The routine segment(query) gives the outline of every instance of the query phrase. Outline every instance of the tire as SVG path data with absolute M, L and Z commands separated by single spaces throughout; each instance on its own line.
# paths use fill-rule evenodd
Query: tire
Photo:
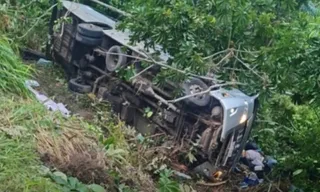
M 88 46 L 97 46 L 101 44 L 102 40 L 101 38 L 99 39 L 90 37 L 84 36 L 78 33 L 76 35 L 76 40 L 81 43 Z
M 84 94 L 85 93 L 90 93 L 92 90 L 92 86 L 90 85 L 85 85 L 77 82 L 80 80 L 78 78 L 74 78 L 69 80 L 68 86 L 71 91 Z
M 83 36 L 94 38 L 95 38 L 99 39 L 103 37 L 103 29 L 100 27 L 93 24 L 85 23 L 80 23 L 82 24 L 78 24 L 77 31 L 77 32 Z
M 109 53 L 124 54 L 122 51 L 120 46 L 112 46 L 108 51 L 105 62 L 106 64 L 106 69 L 111 72 L 113 72 L 122 66 L 126 65 L 127 61 L 127 57 L 123 55 L 117 55 L 111 54 Z
M 193 78 L 184 82 L 182 87 L 185 95 L 190 95 L 195 93 L 197 91 L 195 91 L 191 89 L 195 89 L 199 92 L 207 90 L 209 87 L 201 80 L 197 78 Z M 188 104 L 194 104 L 194 105 L 202 107 L 207 105 L 210 101 L 210 97 L 209 94 L 203 94 L 205 95 L 200 95 L 192 97 L 185 99 L 185 102 Z

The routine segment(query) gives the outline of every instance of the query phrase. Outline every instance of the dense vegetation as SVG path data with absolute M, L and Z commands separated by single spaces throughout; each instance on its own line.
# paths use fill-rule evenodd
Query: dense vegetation
M 300 11 L 299 7 L 306 2 L 300 1 L 255 1 L 247 0 L 235 1 L 229 0 L 170 1 L 160 0 L 140 1 L 130 1 L 134 6 L 127 10 L 134 16 L 126 19 L 121 27 L 130 29 L 133 33 L 132 37 L 133 41 L 146 41 L 149 47 L 159 44 L 175 58 L 170 63 L 178 68 L 196 71 L 200 74 L 205 74 L 208 70 L 212 70 L 224 80 L 232 80 L 247 83 L 241 88 L 250 92 L 259 91 L 261 105 L 257 127 L 255 133 L 256 139 L 266 152 L 276 156 L 280 161 L 277 174 L 289 177 L 296 183 L 310 191 L 319 189 L 319 158 L 318 154 L 319 118 L 320 96 L 318 92 L 320 84 L 319 50 L 319 17 L 309 13 Z M 206 61 L 205 57 L 230 48 L 234 48 L 236 57 L 231 57 L 219 63 L 229 52 L 222 54 L 215 60 Z M 164 75 L 168 77 L 172 72 L 165 71 Z
M 301 12 L 300 7 L 309 2 L 301 0 L 237 0 L 152 0 L 144 1 L 140 0 L 120 1 L 105 1 L 131 13 L 132 17 L 123 18 L 122 28 L 128 28 L 133 32 L 132 41 L 139 41 L 144 40 L 149 48 L 158 44 L 174 58 L 168 63 L 181 69 L 204 75 L 210 70 L 218 75 L 220 79 L 245 83 L 241 88 L 249 93 L 259 92 L 261 106 L 253 138 L 260 144 L 266 153 L 274 155 L 280 162 L 275 174 L 277 178 L 287 178 L 308 191 L 317 191 L 320 187 L 319 181 L 320 173 L 320 157 L 318 152 L 320 148 L 320 130 L 319 126 L 320 118 L 320 95 L 318 91 L 320 87 L 320 46 L 319 31 L 320 17 L 313 11 Z M 46 42 L 40 40 L 45 38 L 45 30 L 51 4 L 46 1 L 31 1 L 30 3 L 0 0 L 0 17 L 4 24 L 0 26 L 0 31 L 16 41 L 27 46 L 40 49 Z M 177 81 L 183 80 L 184 76 L 178 75 L 172 71 L 164 70 L 158 79 L 165 77 Z M 213 58 L 208 56 L 224 50 Z

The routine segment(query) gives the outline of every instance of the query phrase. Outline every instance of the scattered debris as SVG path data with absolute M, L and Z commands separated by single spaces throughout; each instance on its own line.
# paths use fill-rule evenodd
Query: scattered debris
M 260 181 L 256 173 L 252 172 L 250 172 L 245 178 L 241 184 L 240 182 L 240 188 L 243 188 L 241 189 L 245 188 L 255 186 L 262 182 L 263 181 Z
M 176 175 L 181 178 L 189 180 L 192 179 L 191 176 L 188 175 L 180 172 L 178 171 L 173 171 L 175 175 Z
M 40 58 L 37 62 L 36 64 L 42 66 L 51 66 L 52 65 L 52 61 L 41 58 Z
M 43 94 L 40 93 L 34 89 L 32 88 L 34 87 L 38 87 L 41 85 L 36 81 L 32 80 L 28 80 L 25 82 L 25 86 L 35 95 L 36 99 L 42 103 L 48 110 L 53 111 L 60 111 L 61 114 L 65 117 L 69 117 L 70 115 L 70 111 L 66 108 L 64 104 L 60 103 L 56 103 Z
M 270 173 L 274 165 L 278 162 L 273 158 L 269 156 L 264 156 L 263 153 L 259 147 L 254 143 L 249 142 L 246 146 L 244 151 L 242 152 L 242 156 L 240 159 L 240 163 L 241 163 L 246 166 L 247 166 L 247 169 L 243 171 L 246 173 L 246 177 L 244 179 L 242 183 L 240 183 L 240 188 L 245 188 L 255 186 L 263 182 L 264 175 Z M 239 171 L 239 169 L 236 170 Z
M 223 182 L 212 183 L 198 182 L 196 183 L 199 185 L 209 186 L 212 187 L 222 185 L 228 182 L 226 181 L 221 181 Z

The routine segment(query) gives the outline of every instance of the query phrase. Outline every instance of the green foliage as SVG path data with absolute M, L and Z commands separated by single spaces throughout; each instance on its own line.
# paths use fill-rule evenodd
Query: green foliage
M 274 35 L 275 19 L 282 17 L 280 21 L 293 15 L 291 11 L 295 9 L 296 3 L 293 1 L 286 1 L 282 2 L 276 1 L 251 1 L 247 0 L 237 1 L 227 1 L 223 0 L 217 1 L 208 1 L 202 0 L 195 3 L 192 1 L 178 1 L 152 0 L 147 2 L 136 0 L 135 5 L 130 11 L 133 16 L 126 19 L 119 28 L 129 28 L 132 32 L 132 42 L 144 41 L 147 48 L 154 48 L 156 44 L 162 45 L 163 50 L 175 58 L 168 63 L 179 68 L 201 74 L 205 74 L 214 67 L 214 62 L 208 62 L 204 57 L 225 49 L 229 47 L 239 47 L 252 50 L 259 49 L 263 46 L 268 46 Z M 163 76 L 168 77 L 174 80 L 178 81 L 184 78 L 182 75 L 172 74 L 172 71 L 163 71 Z M 222 75 L 228 72 L 220 68 L 214 72 L 221 72 Z M 235 62 L 231 60 L 229 63 L 233 68 Z M 252 82 L 256 81 L 257 77 L 253 76 Z M 275 13 L 274 8 L 277 8 Z
M 148 118 L 152 117 L 153 113 L 153 112 L 150 107 L 148 107 L 144 109 L 144 115 L 143 116 Z
M 301 12 L 299 8 L 309 1 L 247 0 L 234 1 L 230 0 L 208 0 L 186 1 L 153 0 L 147 1 L 136 0 L 131 2 L 132 8 L 127 10 L 134 16 L 126 18 L 120 26 L 120 30 L 126 28 L 132 31 L 132 42 L 144 41 L 147 48 L 154 48 L 156 44 L 162 46 L 163 50 L 174 57 L 168 63 L 175 67 L 200 74 L 205 74 L 210 70 L 224 80 L 235 80 L 249 84 L 240 88 L 249 93 L 260 91 L 260 99 L 261 107 L 258 120 L 265 123 L 259 123 L 255 132 L 264 150 L 268 153 L 284 160 L 280 167 L 282 171 L 294 174 L 294 181 L 309 189 L 314 185 L 318 184 L 315 180 L 309 179 L 310 175 L 317 175 L 317 158 L 319 159 L 314 142 L 320 134 L 317 130 L 319 120 L 313 110 L 320 108 L 320 100 L 318 92 L 320 86 L 319 47 L 319 31 L 320 18 Z M 241 63 L 233 58 L 228 59 L 218 65 L 217 64 L 225 55 L 218 56 L 212 59 L 206 60 L 205 57 L 228 48 L 242 49 L 234 54 L 247 64 Z M 156 81 L 161 84 L 161 80 L 170 79 L 174 81 L 180 81 L 186 77 L 167 70 L 162 70 Z M 287 103 L 276 103 L 277 99 Z M 277 95 L 288 95 L 280 98 Z M 292 101 L 287 100 L 291 97 Z
M 320 120 L 319 107 L 315 107 L 311 105 L 295 105 L 288 96 L 280 95 L 275 95 L 271 100 L 267 110 L 264 111 L 263 115 L 273 120 L 273 127 L 274 133 L 268 132 L 261 133 L 259 138 L 260 142 L 268 152 L 278 155 L 281 164 L 278 168 L 278 171 L 284 174 L 290 174 L 295 182 L 307 190 L 312 191 L 312 189 L 318 189 L 320 186 L 317 181 L 320 176 L 320 166 L 319 162 L 320 156 L 318 152 L 320 143 L 319 134 L 320 136 Z M 262 126 L 266 127 L 270 126 L 270 124 L 266 123 Z
M 10 38 L 14 40 L 17 44 L 38 50 L 44 49 L 47 38 L 48 26 L 51 11 L 47 11 L 51 5 L 50 0 L 42 0 L 38 1 L 34 0 L 24 0 L 16 1 L 0 0 L 0 20 L 3 21 L 0 27 L 0 33 L 5 34 Z
M 28 100 L 22 102 L 18 99 L 12 99 L 10 94 L 6 92 L 6 96 L 0 95 L 0 120 L 1 124 L 0 143 L 1 147 L 0 154 L 1 169 L 0 178 L 0 191 L 13 191 L 11 192 L 32 191 L 36 192 L 38 191 L 57 192 L 61 191 L 61 188 L 53 183 L 48 179 L 43 177 L 39 170 L 41 163 L 35 150 L 32 130 L 40 125 L 34 123 L 34 118 L 40 117 L 44 115 L 41 105 L 37 105 L 33 102 Z M 36 113 L 40 113 L 42 114 L 34 115 Z M 43 120 L 42 127 L 45 123 Z M 46 121 L 46 118 L 42 119 Z
M 0 78 L 1 76 L 0 85 L 0 90 L 4 92 L 16 93 L 20 95 L 24 96 L 28 95 L 28 91 L 24 84 L 25 84 L 25 80 L 30 77 L 30 68 L 26 65 L 23 64 L 9 44 L 9 40 L 2 37 L 2 39 L 0 36 Z
M 25 191 L 46 191 L 59 192 L 60 188 L 52 183 L 48 179 L 42 178 L 37 169 L 40 167 L 36 166 L 40 163 L 37 156 L 34 152 L 32 144 L 29 140 L 23 139 L 17 140 L 9 139 L 5 134 L 1 133 L 0 135 L 1 143 L 0 141 L 1 149 L 0 153 L 1 157 L 0 191 L 10 191 L 14 192 Z
M 53 183 L 50 179 L 43 177 L 49 172 L 40 168 L 42 163 L 39 158 L 39 154 L 36 152 L 35 133 L 41 130 L 48 130 L 52 131 L 52 135 L 61 131 L 60 126 L 64 126 L 87 127 L 88 125 L 73 117 L 66 119 L 62 118 L 57 114 L 47 111 L 44 106 L 34 100 L 13 95 L 9 93 L 4 94 L 0 93 L 0 113 L 1 131 L 0 135 L 1 139 L 0 145 L 2 146 L 0 153 L 1 157 L 0 191 L 10 191 L 15 192 L 26 191 L 38 191 L 59 192 L 64 190 L 67 191 L 74 189 L 79 191 L 98 192 L 102 191 L 100 186 L 94 185 L 86 185 L 84 186 L 74 178 L 69 178 L 60 172 L 56 172 L 54 180 L 55 180 L 57 184 Z M 63 182 L 67 177 L 67 182 Z
M 175 181 L 170 178 L 171 177 L 173 173 L 172 171 L 168 169 L 165 169 L 160 172 L 159 185 L 159 192 L 178 192 L 180 191 L 179 184 Z
M 86 185 L 80 182 L 77 178 L 71 177 L 67 177 L 64 173 L 57 171 L 55 172 L 49 174 L 49 175 L 52 180 L 63 187 L 62 190 L 65 192 L 69 192 L 73 191 L 78 192 L 105 192 L 105 189 L 101 186 L 96 184 Z

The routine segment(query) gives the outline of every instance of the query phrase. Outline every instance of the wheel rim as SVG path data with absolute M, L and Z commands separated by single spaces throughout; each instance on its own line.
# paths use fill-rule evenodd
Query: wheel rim
M 117 63 L 118 65 L 119 57 L 117 55 L 109 54 L 108 55 L 106 59 L 106 70 L 111 71 L 111 72 L 117 69 Z
M 197 85 L 191 85 L 189 89 L 189 90 L 191 94 L 195 94 L 199 93 L 203 91 L 203 88 L 201 86 Z M 194 98 L 196 98 L 200 100 L 204 98 L 204 94 L 197 94 L 199 95 L 195 95 Z

